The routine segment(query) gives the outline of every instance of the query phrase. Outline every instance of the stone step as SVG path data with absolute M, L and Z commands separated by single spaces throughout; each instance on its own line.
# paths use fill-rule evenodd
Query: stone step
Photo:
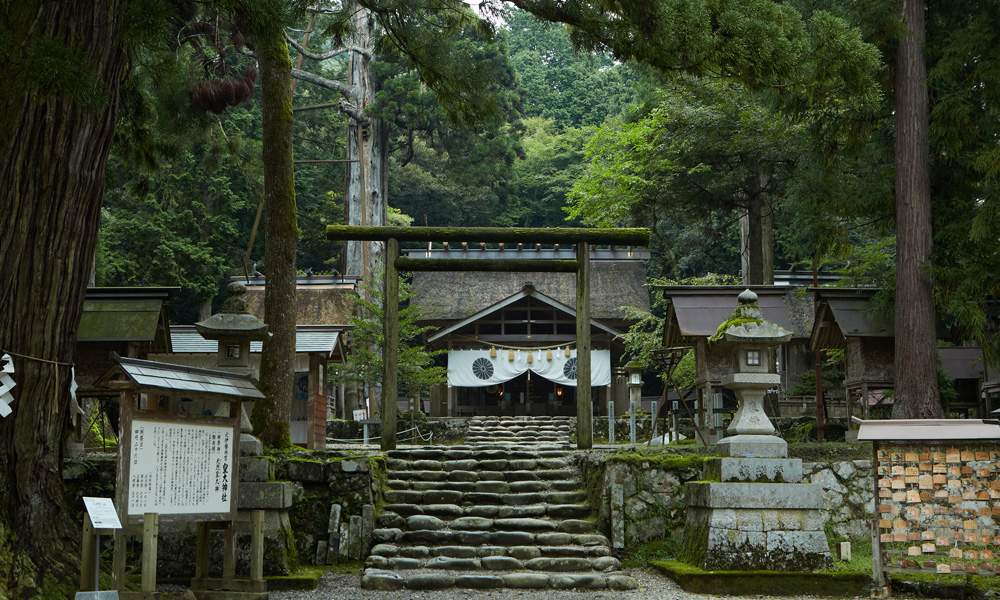
M 510 555 L 494 555 L 478 556 L 476 548 L 467 546 L 437 547 L 435 555 L 424 557 L 386 556 L 374 553 L 366 559 L 365 568 L 401 570 L 427 569 L 473 571 L 486 570 L 519 571 L 523 570 L 534 571 L 578 572 L 585 571 L 613 571 L 622 569 L 619 560 L 611 556 L 585 557 L 556 555 L 552 556 L 542 556 L 540 548 L 524 547 L 520 558 Z M 432 549 L 428 548 L 428 555 Z
M 573 452 L 563 447 L 547 447 L 543 446 L 527 450 L 523 450 L 505 445 L 499 445 L 495 447 L 483 446 L 435 447 L 401 450 L 392 450 L 387 453 L 389 460 L 397 459 L 412 462 L 420 460 L 425 460 L 443 462 L 473 459 L 478 461 L 496 459 L 508 460 L 515 459 L 565 458 L 573 456 Z
M 630 576 L 619 571 L 599 572 L 557 572 L 540 570 L 508 572 L 504 569 L 468 571 L 433 568 L 401 569 L 397 572 L 369 567 L 364 571 L 361 584 L 363 589 L 378 590 L 436 590 L 453 588 L 472 589 L 495 589 L 502 588 L 523 589 L 632 590 L 638 587 L 636 580 Z
M 399 464 L 388 465 L 387 476 L 392 479 L 427 481 L 536 481 L 573 480 L 578 479 L 578 469 L 566 467 L 558 468 L 543 468 L 537 465 L 528 469 L 518 469 L 510 467 L 492 468 L 494 463 L 500 461 L 484 461 L 479 465 L 472 467 L 467 470 L 448 470 L 428 468 L 427 461 L 418 461 L 410 466 Z
M 392 514 L 404 517 L 426 514 L 445 518 L 449 517 L 474 516 L 490 518 L 547 517 L 560 519 L 577 520 L 584 519 L 592 513 L 588 504 L 561 504 L 557 505 L 539 504 L 504 506 L 485 504 L 478 504 L 462 506 L 451 504 L 426 504 L 420 505 L 414 504 L 403 503 L 399 504 L 385 504 L 383 514 Z
M 507 546 L 609 546 L 607 538 L 601 534 L 591 533 L 574 534 L 558 532 L 507 531 L 454 530 L 450 529 L 424 529 L 378 528 L 373 531 L 373 541 L 377 544 L 399 544 L 444 546 L 459 545 L 479 546 L 484 545 Z
M 575 469 L 576 462 L 574 458 L 567 457 L 543 458 L 511 458 L 507 459 L 497 458 L 466 459 L 458 460 L 432 460 L 428 459 L 408 460 L 396 458 L 389 458 L 386 464 L 388 471 L 499 471 L 556 470 Z
M 439 556 L 468 559 L 500 556 L 513 558 L 522 562 L 541 557 L 563 557 L 596 558 L 611 556 L 611 550 L 606 546 L 515 546 L 508 547 L 496 546 L 400 546 L 392 544 L 378 544 L 372 550 L 371 554 L 389 559 L 397 557 L 416 559 L 426 559 Z M 487 560 L 485 566 L 499 561 Z
M 480 425 L 471 425 L 467 428 L 469 432 L 505 432 L 513 434 L 523 433 L 558 434 L 569 433 L 572 429 L 568 426 L 520 426 L 516 425 L 507 427 L 502 426 Z
M 387 510 L 379 516 L 377 522 L 381 528 L 396 529 L 403 531 L 428 530 L 476 531 L 530 531 L 538 533 L 554 532 L 572 534 L 592 534 L 596 532 L 596 524 L 592 521 L 580 519 L 561 519 L 555 520 L 542 513 L 529 516 L 499 510 L 513 507 L 496 507 L 495 516 L 489 517 L 470 514 L 461 516 L 428 513 L 405 516 Z
M 499 505 L 518 506 L 534 504 L 567 505 L 579 504 L 587 501 L 586 493 L 581 491 L 549 491 L 545 492 L 501 493 L 469 491 L 461 491 L 453 489 L 422 490 L 406 489 L 390 489 L 383 493 L 384 501 L 393 504 L 450 504 Z
M 508 482 L 495 480 L 475 481 L 432 481 L 400 479 L 389 479 L 387 483 L 388 489 L 397 490 L 417 490 L 421 491 L 434 490 L 453 490 L 462 492 L 507 493 L 538 492 L 558 491 L 565 492 L 582 491 L 582 483 L 578 481 L 567 480 L 537 481 L 522 481 Z

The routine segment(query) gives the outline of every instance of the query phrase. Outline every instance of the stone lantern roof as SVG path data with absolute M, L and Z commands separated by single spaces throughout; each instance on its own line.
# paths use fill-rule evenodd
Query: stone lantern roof
M 247 302 L 245 298 L 246 288 L 242 282 L 233 281 L 227 287 L 228 296 L 224 303 L 222 311 L 195 325 L 196 329 L 201 336 L 208 340 L 235 339 L 250 341 L 262 341 L 266 339 L 268 326 L 256 317 L 249 313 Z

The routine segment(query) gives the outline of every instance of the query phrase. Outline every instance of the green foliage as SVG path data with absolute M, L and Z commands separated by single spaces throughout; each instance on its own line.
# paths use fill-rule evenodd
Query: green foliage
M 841 390 L 844 386 L 843 382 L 845 374 L 844 369 L 844 350 L 826 349 L 822 351 L 825 357 L 821 367 L 822 389 L 826 394 L 833 390 Z M 799 373 L 797 382 L 786 391 L 789 396 L 816 396 L 815 372 L 812 368 Z
M 359 380 L 373 384 L 381 380 L 383 365 L 381 352 L 384 342 L 384 292 L 381 286 L 361 283 L 362 295 L 352 298 L 359 306 L 358 316 L 352 316 L 351 348 L 344 366 L 337 373 L 331 373 L 331 381 L 338 383 Z M 426 391 L 432 385 L 445 381 L 447 376 L 445 367 L 434 365 L 434 357 L 445 351 L 430 351 L 421 343 L 420 336 L 432 327 L 418 325 L 420 313 L 419 307 L 411 304 L 400 309 L 398 319 L 398 393 L 405 395 L 412 389 Z M 401 276 L 399 286 L 399 297 L 401 304 L 407 303 L 412 296 L 409 284 Z M 384 281 L 384 275 L 377 275 L 377 281 Z
M 526 116 L 549 120 L 559 129 L 601 125 L 610 115 L 618 114 L 627 107 L 632 99 L 636 75 L 628 65 L 617 62 L 606 52 L 576 51 L 565 27 L 543 22 L 521 10 L 509 8 L 503 13 L 503 23 L 511 64 L 518 76 L 520 90 L 524 95 L 524 111 Z
M 577 47 L 591 50 L 608 49 L 618 61 L 634 59 L 652 66 L 664 73 L 684 71 L 701 76 L 733 78 L 755 89 L 780 89 L 787 98 L 797 97 L 806 102 L 834 104 L 846 98 L 865 104 L 877 102 L 881 96 L 877 76 L 882 67 L 878 50 L 861 39 L 861 34 L 844 19 L 824 10 L 800 13 L 793 5 L 766 0 L 706 2 L 674 1 L 604 3 L 581 0 L 555 4 L 547 0 L 515 0 L 513 4 L 546 20 L 571 24 L 571 38 Z
M 627 569 L 638 568 L 645 568 L 651 560 L 675 560 L 679 550 L 679 542 L 673 537 L 662 540 L 657 540 L 649 542 L 631 550 L 623 557 L 622 566 Z
M 621 337 L 625 346 L 625 353 L 622 359 L 623 364 L 633 359 L 648 366 L 654 364 L 653 356 L 655 351 L 663 347 L 663 331 L 666 312 L 666 301 L 660 293 L 653 289 L 660 285 L 727 285 L 735 283 L 734 277 L 710 273 L 703 277 L 695 277 L 676 282 L 665 279 L 652 279 L 647 284 L 651 297 L 651 312 L 641 311 L 629 306 L 623 307 L 627 319 L 635 321 Z M 680 389 L 685 389 L 693 385 L 696 373 L 693 350 L 688 350 L 673 372 L 673 382 Z M 664 378 L 663 373 L 658 374 Z

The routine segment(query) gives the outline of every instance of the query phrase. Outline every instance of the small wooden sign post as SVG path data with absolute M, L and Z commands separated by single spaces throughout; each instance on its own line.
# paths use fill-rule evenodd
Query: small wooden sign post
M 107 498 L 83 497 L 85 508 L 82 541 L 81 572 L 79 591 L 76 595 L 76 600 L 104 599 L 118 598 L 117 591 L 100 592 L 99 588 L 100 558 L 100 536 L 110 534 L 122 527 L 112 500 Z

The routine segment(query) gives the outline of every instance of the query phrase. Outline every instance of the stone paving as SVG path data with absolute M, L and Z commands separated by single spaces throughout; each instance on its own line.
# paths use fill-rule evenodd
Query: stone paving
M 467 446 L 398 450 L 388 453 L 386 503 L 373 535 L 375 544 L 361 579 L 362 587 L 373 590 L 466 588 L 471 589 L 635 589 L 636 579 L 622 572 L 620 562 L 612 556 L 607 538 L 598 533 L 570 444 L 569 423 L 557 418 L 485 418 L 470 429 L 471 442 Z

